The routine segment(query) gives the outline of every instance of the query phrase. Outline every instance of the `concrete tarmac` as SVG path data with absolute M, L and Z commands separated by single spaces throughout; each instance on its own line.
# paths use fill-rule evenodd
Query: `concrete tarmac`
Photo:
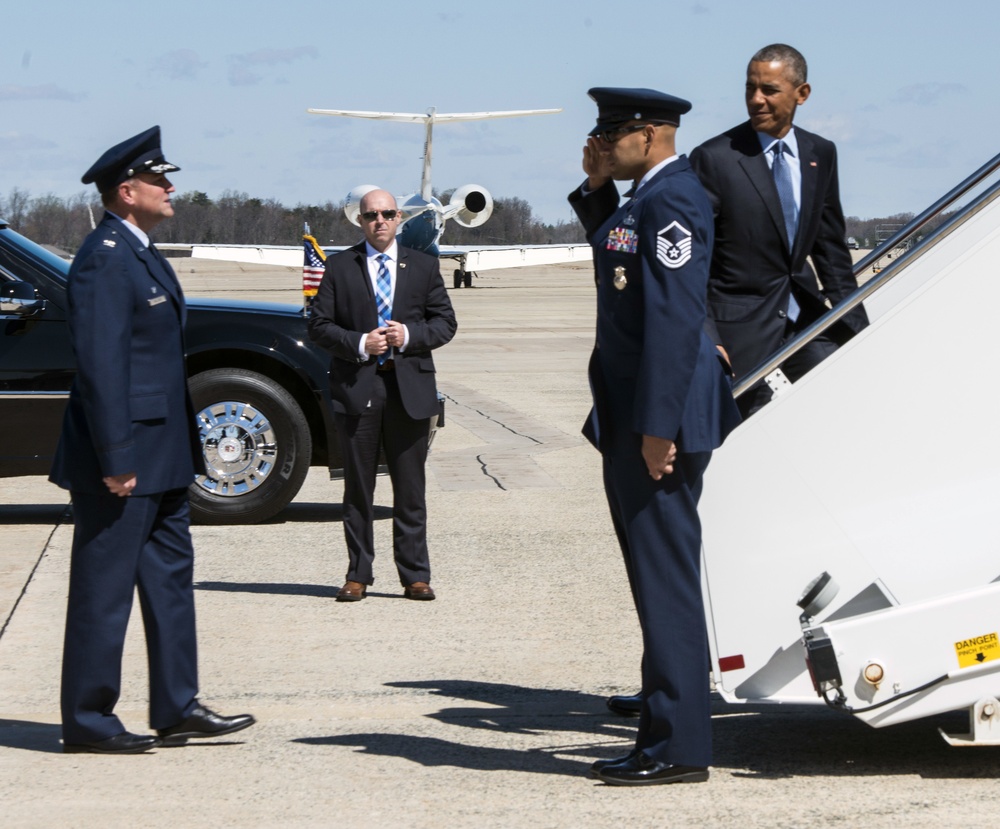
M 437 602 L 404 601 L 391 556 L 391 491 L 387 478 L 378 485 L 376 584 L 360 604 L 333 601 L 346 569 L 341 522 L 341 485 L 314 469 L 296 501 L 274 520 L 252 527 L 194 527 L 202 700 L 225 714 L 253 712 L 259 724 L 228 739 L 125 757 L 61 754 L 58 712 L 59 676 L 71 527 L 66 494 L 39 478 L 0 480 L 0 799 L 3 827 L 549 827 L 672 826 L 685 827 L 994 826 L 1000 757 L 995 749 L 949 749 L 934 729 L 963 730 L 964 715 L 876 730 L 822 707 L 714 706 L 715 761 L 708 784 L 614 789 L 586 778 L 591 761 L 628 752 L 635 723 L 606 711 L 605 696 L 637 689 L 640 636 L 604 501 L 598 455 L 578 434 L 590 404 L 585 370 L 594 334 L 593 282 L 589 266 L 548 266 L 486 273 L 470 289 L 450 290 L 460 323 L 456 340 L 436 354 L 440 390 L 448 397 L 447 420 L 429 459 L 429 537 Z M 188 293 L 299 302 L 299 273 L 288 270 L 180 260 L 176 266 Z M 146 730 L 147 682 L 141 619 L 133 616 L 118 712 L 133 731 Z

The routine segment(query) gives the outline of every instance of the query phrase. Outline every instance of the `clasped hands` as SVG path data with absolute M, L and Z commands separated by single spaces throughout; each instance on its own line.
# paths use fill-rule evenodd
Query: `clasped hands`
M 382 355 L 391 348 L 402 348 L 405 343 L 405 325 L 395 320 L 389 320 L 384 327 L 374 329 L 365 336 L 365 350 L 369 355 L 376 356 Z

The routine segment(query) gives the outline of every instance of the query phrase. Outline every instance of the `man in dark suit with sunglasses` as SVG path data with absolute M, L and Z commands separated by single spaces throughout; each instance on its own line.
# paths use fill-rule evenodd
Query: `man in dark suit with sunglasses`
M 336 425 L 341 444 L 344 466 L 344 527 L 349 563 L 345 584 L 338 593 L 337 601 L 360 601 L 374 580 L 373 501 L 380 443 L 384 449 L 393 489 L 393 553 L 405 597 L 416 600 L 434 600 L 426 536 L 425 469 L 430 419 L 438 413 L 434 363 L 430 352 L 452 340 L 457 324 L 436 258 L 398 245 L 395 236 L 402 219 L 393 196 L 384 190 L 375 190 L 362 197 L 359 216 L 365 241 L 328 259 L 322 281 L 310 311 L 309 330 L 311 339 L 331 353 L 330 379 Z

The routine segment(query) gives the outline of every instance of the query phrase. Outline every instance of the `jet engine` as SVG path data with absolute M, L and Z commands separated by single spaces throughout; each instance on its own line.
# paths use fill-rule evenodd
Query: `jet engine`
M 445 218 L 454 220 L 460 225 L 466 227 L 478 227 L 487 221 L 493 212 L 494 203 L 491 195 L 484 187 L 473 184 L 467 184 L 457 189 L 453 192 L 445 209 L 444 214 Z
M 375 185 L 359 185 L 350 191 L 345 201 L 344 208 L 344 212 L 347 219 L 353 224 L 360 227 L 360 203 L 362 198 L 368 193 L 381 188 Z

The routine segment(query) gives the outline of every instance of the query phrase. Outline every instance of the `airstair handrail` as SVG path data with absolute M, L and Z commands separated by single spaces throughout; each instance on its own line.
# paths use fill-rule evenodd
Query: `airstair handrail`
M 902 241 L 920 230 L 931 220 L 1000 168 L 1000 153 L 954 188 L 931 205 L 888 239 L 856 263 L 854 267 L 855 276 L 862 273 L 885 255 L 885 251 L 890 251 Z
M 796 353 L 818 335 L 832 326 L 893 278 L 903 266 L 924 252 L 938 240 L 994 199 L 1000 192 L 1000 180 L 992 185 L 973 201 L 954 214 L 916 245 L 858 288 L 832 309 L 801 332 L 778 351 L 750 372 L 737 380 L 733 390 L 734 397 L 738 397 Z M 885 255 L 882 251 L 889 251 L 928 224 L 928 222 L 1000 168 L 1000 153 L 986 164 L 934 203 L 881 245 L 879 250 L 874 250 L 854 265 L 854 273 L 856 277 Z

